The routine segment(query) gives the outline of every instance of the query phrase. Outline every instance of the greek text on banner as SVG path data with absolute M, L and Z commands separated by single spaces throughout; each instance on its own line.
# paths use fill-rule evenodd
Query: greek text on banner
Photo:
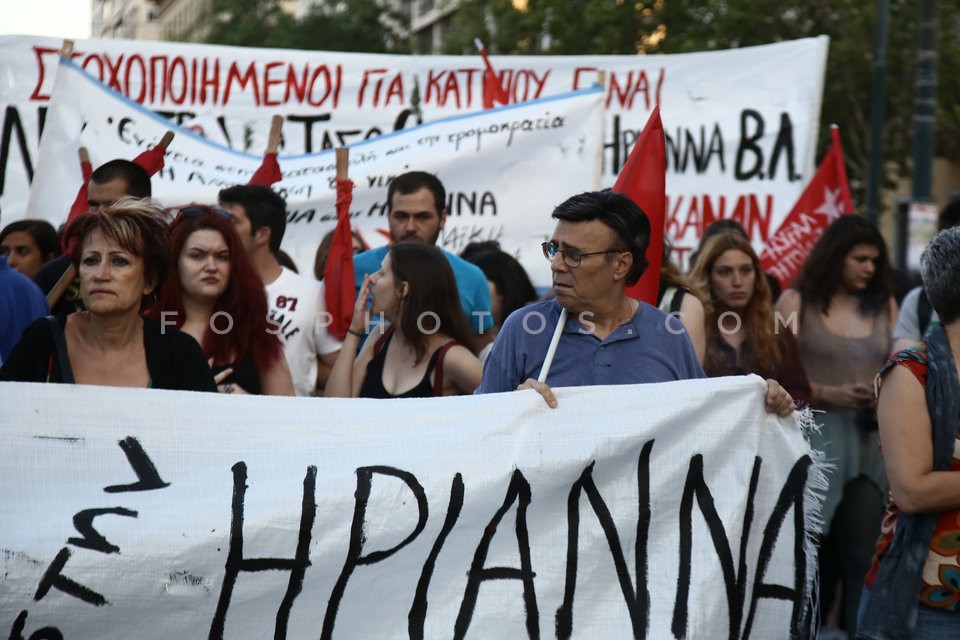
M 5 420 L 0 458 L 1 633 L 26 638 L 40 630 L 67 638 L 326 638 L 573 637 L 634 638 L 805 637 L 815 557 L 810 537 L 816 528 L 823 474 L 794 419 L 780 419 L 763 411 L 764 382 L 755 376 L 647 385 L 558 389 L 560 408 L 551 411 L 533 391 L 488 396 L 392 401 L 248 397 L 62 385 L 0 383 Z

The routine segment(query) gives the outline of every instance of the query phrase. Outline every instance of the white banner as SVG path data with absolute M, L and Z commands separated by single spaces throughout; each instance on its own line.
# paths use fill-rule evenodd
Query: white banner
M 782 420 L 763 411 L 764 382 L 753 376 L 649 385 L 558 389 L 559 409 L 549 410 L 534 391 L 487 396 L 394 401 L 251 397 L 98 387 L 0 383 L 4 421 L 0 454 L 0 635 L 24 637 L 103 638 L 506 638 L 552 636 L 582 638 L 806 638 L 807 607 L 816 561 L 810 537 L 818 519 L 817 487 L 825 481 L 794 418 Z
M 813 171 L 828 39 L 820 37 L 724 51 L 652 56 L 493 56 L 492 61 L 515 101 L 543 98 L 592 85 L 600 69 L 606 72 L 602 184 L 610 187 L 652 108 L 659 103 L 667 139 L 668 232 L 677 239 L 681 256 L 691 249 L 705 226 L 718 217 L 736 218 L 750 231 L 758 251 L 790 210 Z M 225 137 L 234 149 L 259 155 L 265 146 L 271 116 L 284 115 L 284 154 L 293 155 L 315 152 L 482 107 L 482 62 L 480 56 L 412 56 L 261 49 L 143 41 L 83 40 L 76 42 L 74 61 L 112 88 L 180 123 L 194 123 Z M 36 146 L 53 86 L 60 40 L 0 35 L 0 106 L 5 106 L 0 152 L 0 204 L 4 223 L 24 217 L 30 178 L 47 170 L 36 161 Z M 557 203 L 573 192 L 555 188 Z
M 373 247 L 387 242 L 386 197 L 388 179 L 413 167 L 437 173 L 448 191 L 450 215 L 438 243 L 456 254 L 470 241 L 497 239 L 505 250 L 516 255 L 537 285 L 548 287 L 551 273 L 539 245 L 553 229 L 548 215 L 566 189 L 574 193 L 598 188 L 603 114 L 601 89 L 597 87 L 500 108 L 455 116 L 350 145 L 350 177 L 356 185 L 352 206 L 352 224 Z M 176 133 L 165 157 L 165 167 L 152 180 L 154 196 L 167 205 L 216 202 L 219 189 L 247 181 L 263 160 L 259 155 L 249 155 L 220 146 L 170 122 L 108 88 L 68 60 L 61 64 L 38 157 L 47 170 L 37 175 L 32 186 L 28 216 L 50 219 L 55 225 L 63 222 L 76 193 L 62 186 L 83 183 L 75 149 L 86 146 L 94 166 L 116 157 L 132 158 L 157 142 L 168 129 Z M 282 181 L 273 186 L 287 198 L 289 220 L 283 246 L 303 271 L 311 271 L 317 244 L 336 224 L 335 158 L 333 151 L 281 158 Z

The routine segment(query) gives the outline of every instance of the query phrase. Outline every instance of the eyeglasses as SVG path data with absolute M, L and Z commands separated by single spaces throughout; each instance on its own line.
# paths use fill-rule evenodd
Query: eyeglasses
M 172 225 L 176 224 L 182 219 L 195 219 L 204 215 L 213 214 L 229 221 L 233 219 L 230 213 L 222 209 L 214 207 L 195 207 L 189 206 L 171 210 L 175 215 Z
M 559 253 L 562 257 L 564 262 L 568 267 L 573 268 L 580 266 L 583 257 L 612 253 L 619 253 L 623 250 L 614 249 L 592 252 L 581 252 L 575 249 L 565 248 L 561 249 L 555 242 L 548 241 L 541 244 L 544 257 L 551 263 Z

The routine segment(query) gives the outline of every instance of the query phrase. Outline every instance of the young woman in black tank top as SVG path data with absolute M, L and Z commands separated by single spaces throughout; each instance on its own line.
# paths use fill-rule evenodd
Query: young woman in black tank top
M 352 322 L 326 387 L 327 397 L 425 397 L 472 393 L 481 381 L 482 367 L 473 350 L 473 334 L 462 310 L 452 269 L 437 247 L 414 243 L 400 243 L 392 246 L 377 273 L 365 277 L 356 303 Z M 370 313 L 389 321 L 391 329 L 383 331 L 384 325 L 380 323 L 357 354 L 361 338 L 366 330 Z

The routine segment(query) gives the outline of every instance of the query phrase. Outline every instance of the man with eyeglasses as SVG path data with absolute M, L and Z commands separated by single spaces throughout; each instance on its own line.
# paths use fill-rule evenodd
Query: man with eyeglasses
M 90 211 L 96 211 L 103 206 L 111 205 L 124 196 L 139 198 L 151 198 L 152 191 L 149 172 L 129 159 L 115 159 L 102 164 L 93 171 L 87 185 L 88 206 Z M 44 294 L 49 294 L 72 265 L 71 256 L 64 254 L 43 265 L 34 277 L 34 281 L 43 290 Z M 80 297 L 79 278 L 78 275 L 53 306 L 52 313 L 57 316 L 66 315 L 83 307 Z
M 605 191 L 577 194 L 556 207 L 552 215 L 558 222 L 550 241 L 543 243 L 544 256 L 551 262 L 555 299 L 531 304 L 515 312 L 504 322 L 484 367 L 482 383 L 475 393 L 489 393 L 535 388 L 552 408 L 558 403 L 550 387 L 651 383 L 706 377 L 680 320 L 626 295 L 626 288 L 637 282 L 648 264 L 645 257 L 650 238 L 650 224 L 644 212 L 625 195 Z M 786 416 L 794 409 L 791 397 L 774 381 L 768 381 L 767 410 Z M 563 308 L 568 316 L 545 383 L 536 381 Z

